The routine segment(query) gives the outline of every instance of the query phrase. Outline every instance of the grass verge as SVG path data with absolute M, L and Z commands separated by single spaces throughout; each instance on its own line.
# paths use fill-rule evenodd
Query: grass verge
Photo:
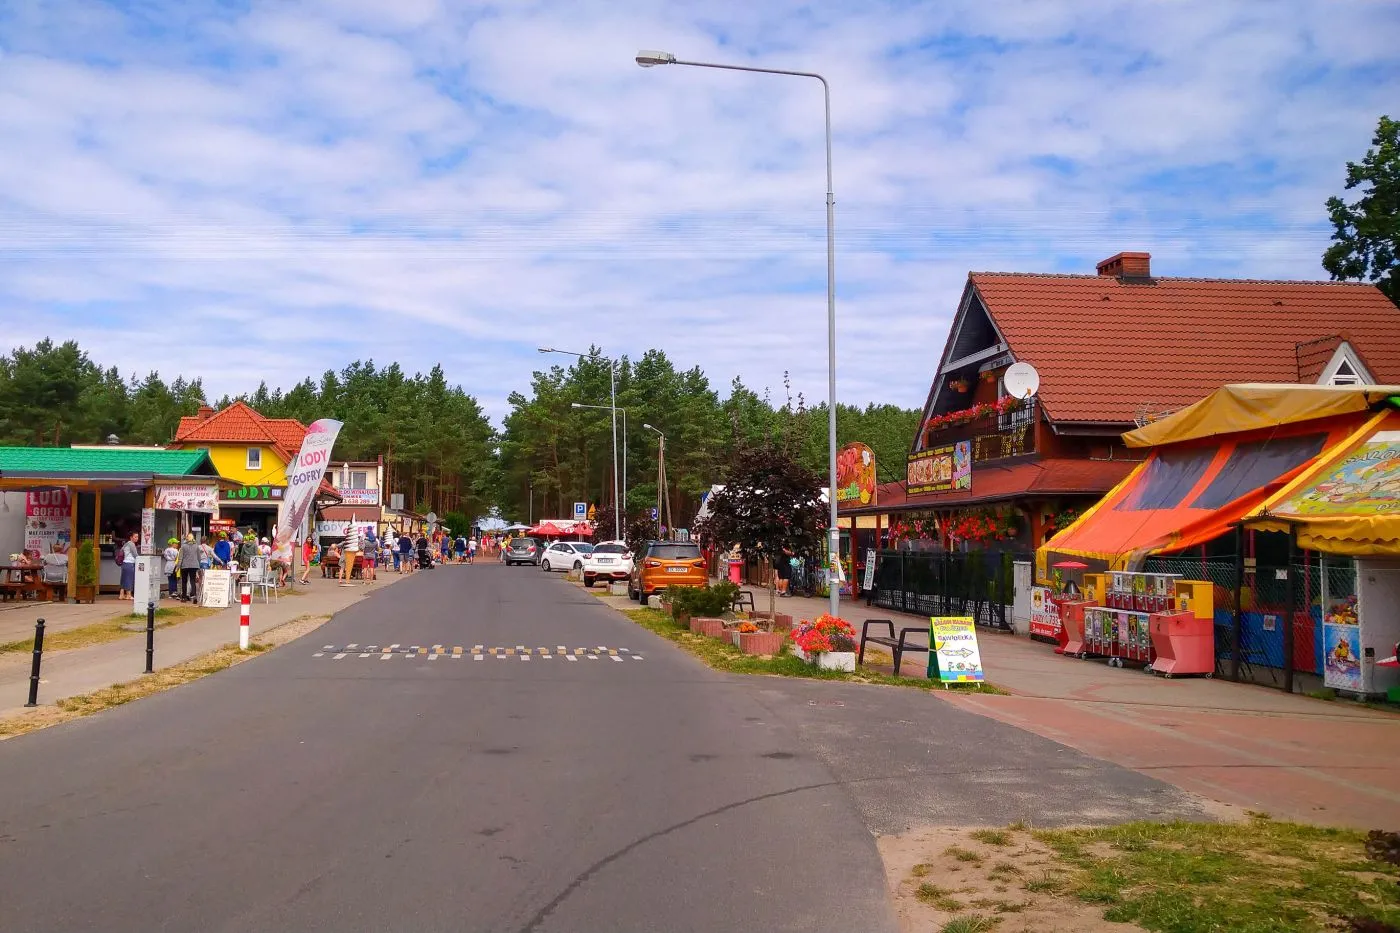
M 1192 933 L 1227 930 L 1237 933 L 1322 933 L 1335 930 L 1400 930 L 1400 867 L 1367 858 L 1363 832 L 1279 822 L 1257 814 L 1244 823 L 1217 825 L 1186 823 L 1133 823 L 1107 828 L 1035 832 L 1033 838 L 1049 847 L 1064 870 L 1060 875 L 1063 895 L 1103 907 L 1105 920 L 1134 923 L 1151 932 Z
M 44 652 L 70 650 L 108 642 L 133 635 L 133 630 L 123 627 L 138 624 L 144 625 L 144 617 L 123 613 L 102 621 L 60 632 L 46 633 L 44 641 Z M 157 629 L 167 628 L 214 614 L 218 609 L 192 606 L 158 607 L 156 613 Z M 17 653 L 32 653 L 34 640 L 31 636 L 23 640 L 0 644 L 0 654 Z
M 677 625 L 671 616 L 657 609 L 645 608 L 629 608 L 621 611 L 636 623 L 680 646 L 714 669 L 732 673 L 761 674 L 917 688 L 923 690 L 943 689 L 941 684 L 920 678 L 898 677 L 860 669 L 853 673 L 821 670 L 790 654 L 773 657 L 747 656 L 731 643 L 690 632 L 688 628 Z M 1007 692 L 985 681 L 979 687 L 982 693 L 1003 694 Z M 951 689 L 976 692 L 979 686 L 974 684 L 949 685 Z
M 310 632 L 331 617 L 323 615 L 308 615 L 299 617 L 253 637 L 248 652 L 240 651 L 236 645 L 227 645 L 189 660 L 138 678 L 90 693 L 59 700 L 56 705 L 42 707 L 0 721 L 0 739 L 10 738 L 85 716 L 155 694 L 226 669 Z

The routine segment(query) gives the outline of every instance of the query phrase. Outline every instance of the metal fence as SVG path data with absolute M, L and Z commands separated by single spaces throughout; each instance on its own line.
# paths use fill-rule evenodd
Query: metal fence
M 1336 558 L 1311 552 L 1274 549 L 1274 555 L 1257 551 L 1253 557 L 1234 556 L 1208 559 L 1183 556 L 1148 557 L 1143 568 L 1146 572 L 1175 573 L 1187 578 L 1213 582 L 1216 671 L 1219 676 L 1292 690 L 1298 676 L 1321 678 L 1323 671 L 1322 619 L 1327 608 L 1355 593 L 1355 562 L 1348 558 Z
M 1007 552 L 927 552 L 885 549 L 878 554 L 874 590 L 867 594 L 870 604 L 891 610 L 927 616 L 971 616 L 979 625 L 1005 630 L 1011 629 L 1014 594 L 1013 561 L 1030 559 L 1030 555 Z

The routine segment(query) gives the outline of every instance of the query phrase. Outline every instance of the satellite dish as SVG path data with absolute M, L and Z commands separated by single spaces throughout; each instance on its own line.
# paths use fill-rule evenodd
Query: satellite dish
M 1018 399 L 1026 399 L 1036 394 L 1040 384 L 1040 377 L 1034 366 L 1026 362 L 1017 362 L 1006 369 L 1002 376 L 1005 389 L 1008 395 Z
M 438 523 L 438 515 L 434 512 L 430 511 L 425 517 L 427 524 L 434 525 Z

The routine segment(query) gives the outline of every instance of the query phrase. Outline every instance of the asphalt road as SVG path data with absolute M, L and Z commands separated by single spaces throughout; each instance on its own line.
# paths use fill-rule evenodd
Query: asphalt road
M 895 931 L 873 835 L 926 823 L 1093 822 L 1144 816 L 1200 816 L 1195 802 L 1167 786 L 913 691 L 715 674 L 554 575 L 490 564 L 436 569 L 372 595 L 302 640 L 213 677 L 94 717 L 0 743 L 0 931 L 412 930 L 417 931 Z

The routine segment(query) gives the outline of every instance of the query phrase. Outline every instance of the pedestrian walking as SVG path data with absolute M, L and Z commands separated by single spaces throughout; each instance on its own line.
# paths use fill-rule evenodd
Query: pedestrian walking
M 316 548 L 314 543 L 309 535 L 305 540 L 302 545 L 303 567 L 300 579 L 300 583 L 304 585 L 309 585 L 309 577 L 312 561 L 316 554 Z
M 468 563 L 474 563 L 474 559 L 478 549 L 479 543 L 474 535 L 467 543 L 467 557 Z
M 163 571 L 167 577 L 168 589 L 168 598 L 174 599 L 178 598 L 179 542 L 178 538 L 172 537 L 167 540 L 167 545 L 162 554 L 163 562 Z
M 397 574 L 402 572 L 402 564 L 401 535 L 391 529 L 386 535 L 386 545 L 391 555 L 394 570 Z
M 342 571 L 341 586 L 350 586 L 355 563 L 360 551 L 361 543 L 360 533 L 357 527 L 352 524 L 347 527 L 346 535 L 342 544 Z
M 459 535 L 456 539 L 455 544 L 455 548 L 457 556 L 457 562 L 461 563 L 465 562 L 468 548 L 467 541 L 464 536 Z
M 198 579 L 202 563 L 202 548 L 191 531 L 179 548 L 179 562 L 181 578 L 180 600 L 192 602 L 197 601 Z
M 400 562 L 399 569 L 401 573 L 413 573 L 413 553 L 414 549 L 413 542 L 411 538 L 405 530 L 400 535 L 398 542 L 398 550 L 400 557 Z

